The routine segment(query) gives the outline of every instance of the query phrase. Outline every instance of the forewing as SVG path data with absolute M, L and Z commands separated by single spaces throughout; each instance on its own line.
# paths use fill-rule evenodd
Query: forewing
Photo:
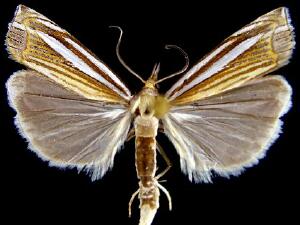
M 211 172 L 213 171 L 222 176 L 237 175 L 246 167 L 251 166 L 264 156 L 265 152 L 280 133 L 281 122 L 279 118 L 287 111 L 290 105 L 291 89 L 287 82 L 280 76 L 271 76 L 259 78 L 249 81 L 238 87 L 225 92 L 221 94 L 212 96 L 203 100 L 197 101 L 190 105 L 178 106 L 173 107 L 170 112 L 163 120 L 165 132 L 174 145 L 180 156 L 182 169 L 188 176 L 191 181 L 200 182 L 211 182 Z
M 14 73 L 10 78 L 7 83 L 8 94 L 11 106 L 17 111 L 16 124 L 20 132 L 30 143 L 30 149 L 37 153 L 41 158 L 50 161 L 50 164 L 61 167 L 76 167 L 80 170 L 85 169 L 89 171 L 93 180 L 101 178 L 104 174 L 113 164 L 113 160 L 117 151 L 123 144 L 127 136 L 131 121 L 131 116 L 126 106 L 119 104 L 90 100 L 64 88 L 46 77 L 36 72 L 27 70 Z
M 66 31 L 47 18 L 33 10 L 21 5 L 16 9 L 14 20 L 10 23 L 6 41 L 7 48 L 12 58 L 30 68 L 40 72 L 64 87 L 77 93 L 89 99 L 126 104 L 131 96 L 130 92 L 115 74 L 102 62 L 98 59 L 78 41 Z
M 193 67 L 180 79 L 171 88 L 165 95 L 170 100 L 172 105 L 178 105 L 187 104 L 225 91 L 238 86 L 247 81 L 257 76 L 266 74 L 277 69 L 286 64 L 291 56 L 293 48 L 295 44 L 294 40 L 293 29 L 290 24 L 288 12 L 286 8 L 282 7 L 268 13 L 260 17 L 237 32 L 232 35 L 224 41 L 213 51 L 205 57 Z

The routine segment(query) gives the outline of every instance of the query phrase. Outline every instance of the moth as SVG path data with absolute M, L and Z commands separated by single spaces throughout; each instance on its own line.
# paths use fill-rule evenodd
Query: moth
M 247 167 L 254 165 L 265 155 L 266 151 L 279 135 L 282 123 L 280 117 L 286 113 L 291 105 L 291 87 L 283 77 L 278 75 L 266 75 L 288 63 L 295 45 L 294 36 L 287 9 L 282 7 L 261 16 L 226 39 L 210 53 L 188 70 L 188 57 L 179 47 L 169 46 L 180 50 L 186 58 L 186 64 L 183 69 L 162 79 L 158 79 L 159 65 L 155 66 L 149 79 L 145 80 L 126 65 L 119 53 L 121 34 L 116 49 L 119 60 L 130 72 L 143 82 L 144 86 L 138 94 L 132 95 L 130 91 L 114 72 L 66 31 L 44 16 L 20 4 L 16 10 L 13 20 L 9 25 L 6 41 L 7 49 L 11 57 L 28 68 L 14 73 L 7 82 L 9 103 L 17 112 L 15 122 L 21 135 L 28 140 L 30 149 L 53 166 L 62 167 L 74 167 L 88 172 L 93 180 L 100 179 L 113 165 L 115 155 L 127 139 L 135 138 L 136 151 L 135 153 L 137 176 L 139 180 L 139 188 L 132 196 L 129 203 L 129 213 L 133 201 L 137 195 L 140 201 L 140 225 L 150 225 L 159 207 L 160 190 L 167 195 L 171 210 L 171 198 L 167 190 L 159 183 L 159 179 L 169 170 L 171 164 L 164 152 L 155 139 L 159 131 L 163 132 L 172 142 L 180 157 L 181 169 L 192 182 L 212 182 L 212 175 L 216 174 L 225 177 L 232 175 L 238 175 Z M 181 74 L 180 79 L 164 94 L 158 93 L 157 84 L 165 80 Z M 157 174 L 156 157 L 158 151 L 167 163 L 166 169 Z

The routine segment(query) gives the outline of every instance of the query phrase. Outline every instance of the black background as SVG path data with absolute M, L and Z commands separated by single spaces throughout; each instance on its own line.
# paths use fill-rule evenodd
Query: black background
M 180 68 L 183 64 L 183 58 L 176 51 L 164 50 L 164 44 L 178 44 L 189 54 L 191 64 L 196 62 L 225 38 L 259 16 L 281 6 L 287 6 L 290 10 L 291 16 L 296 32 L 300 29 L 299 24 L 300 5 L 298 0 L 282 1 L 255 0 L 247 1 L 192 1 L 168 2 L 141 1 L 137 3 L 110 1 L 35 1 L 1 1 L 0 8 L 0 60 L 1 104 L 0 109 L 1 149 L 1 221 L 9 220 L 0 224 L 13 224 L 18 220 L 24 224 L 37 222 L 41 224 L 50 222 L 70 224 L 76 222 L 84 224 L 137 224 L 139 215 L 137 200 L 133 206 L 133 217 L 128 219 L 127 203 L 130 197 L 137 187 L 137 182 L 134 161 L 134 142 L 126 143 L 122 151 L 116 156 L 113 170 L 107 173 L 101 181 L 93 182 L 83 173 L 78 174 L 76 170 L 62 170 L 49 166 L 33 153 L 27 150 L 27 144 L 18 134 L 13 124 L 14 111 L 9 107 L 6 98 L 5 82 L 12 73 L 25 67 L 9 59 L 4 44 L 8 24 L 12 18 L 17 5 L 21 3 L 45 15 L 70 32 L 116 72 L 135 94 L 143 85 L 122 67 L 115 56 L 115 46 L 118 36 L 118 31 L 108 29 L 108 25 L 120 25 L 125 32 L 120 52 L 129 65 L 146 79 L 150 73 L 155 62 L 161 61 L 161 70 L 160 75 L 164 76 Z M 296 155 L 299 150 L 299 145 L 296 138 L 298 136 L 299 116 L 299 52 L 297 48 L 289 65 L 276 72 L 284 75 L 293 88 L 293 107 L 284 118 L 283 133 L 257 166 L 250 168 L 240 176 L 229 179 L 221 178 L 214 178 L 214 184 L 193 184 L 180 172 L 179 158 L 172 144 L 163 135 L 158 138 L 173 163 L 172 170 L 164 177 L 168 181 L 163 184 L 171 193 L 173 200 L 173 211 L 169 213 L 166 197 L 161 195 L 161 206 L 153 224 L 229 224 L 244 224 L 244 222 L 267 222 L 283 220 L 282 224 L 291 224 L 296 217 L 296 209 L 298 202 L 298 161 Z M 176 78 L 161 85 L 162 92 L 166 91 Z M 164 168 L 163 162 L 159 161 L 159 168 Z

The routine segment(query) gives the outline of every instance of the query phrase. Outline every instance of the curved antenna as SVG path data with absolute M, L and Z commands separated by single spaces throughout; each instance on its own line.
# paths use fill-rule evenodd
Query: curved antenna
M 175 45 L 166 45 L 165 48 L 166 49 L 168 50 L 174 48 L 172 49 L 176 49 L 178 50 L 184 55 L 185 59 L 185 64 L 183 68 L 177 72 L 174 73 L 168 76 L 157 81 L 156 84 L 157 84 L 161 82 L 171 78 L 175 76 L 179 75 L 187 70 L 187 69 L 189 65 L 189 59 L 187 54 L 184 50 L 179 47 Z
M 133 71 L 124 61 L 120 55 L 119 50 L 120 44 L 122 39 L 123 31 L 121 28 L 122 27 L 116 26 L 109 26 L 109 28 L 117 28 L 120 32 L 120 34 L 117 45 L 116 46 L 116 54 L 118 59 L 123 66 L 131 73 L 139 79 L 144 83 L 146 83 L 146 81 L 142 79 L 140 75 Z

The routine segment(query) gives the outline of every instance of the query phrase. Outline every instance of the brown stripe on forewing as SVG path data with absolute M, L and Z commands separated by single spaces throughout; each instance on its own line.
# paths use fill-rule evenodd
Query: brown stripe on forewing
M 239 82 L 243 80 L 249 80 L 255 78 L 255 77 L 240 76 L 247 73 L 250 73 L 260 68 L 267 68 L 273 64 L 271 61 L 267 62 L 266 62 L 258 66 L 250 68 L 250 69 L 244 72 L 239 73 L 235 74 L 231 77 L 228 78 L 224 81 L 226 85 L 223 86 L 223 88 L 225 91 L 226 89 L 233 85 L 230 83 L 228 83 L 228 81 L 233 80 L 237 81 L 233 83 L 235 83 Z M 263 76 L 269 73 L 274 67 L 272 67 L 268 69 L 263 73 L 258 76 Z M 241 78 L 239 79 L 234 79 L 236 78 Z M 217 85 L 216 83 L 215 87 Z
M 77 74 L 77 80 L 75 77 L 72 79 L 78 81 L 78 83 L 84 83 L 88 84 L 94 88 L 95 89 L 99 89 L 98 86 L 100 85 L 104 87 L 107 87 L 99 83 L 99 82 L 91 77 L 86 75 L 70 65 L 67 65 L 68 61 L 67 61 L 54 51 L 46 44 L 44 42 L 40 42 L 38 38 L 37 38 L 32 35 L 31 36 L 30 42 L 32 44 L 31 45 L 29 49 L 31 50 L 26 52 L 25 56 L 26 56 L 26 61 L 35 60 L 30 57 L 38 58 L 50 64 L 56 65 L 63 69 L 65 71 L 69 73 L 70 74 L 67 74 L 60 70 L 58 70 L 53 67 L 51 67 L 52 70 L 60 73 L 63 74 L 69 78 L 72 78 L 72 73 L 73 75 Z M 34 61 L 32 61 L 36 64 L 41 64 L 40 62 Z M 44 68 L 50 67 L 45 64 L 42 65 L 46 67 Z M 32 49 L 37 49 L 38 51 L 37 52 Z M 110 89 L 106 88 L 107 89 L 107 93 Z M 32 37 L 36 38 L 32 40 Z
M 32 27 L 36 26 L 41 28 L 39 29 L 48 29 L 55 32 L 61 32 L 59 31 L 51 29 L 53 28 L 48 27 L 45 25 L 39 22 L 40 21 L 43 21 L 47 23 L 49 23 L 53 25 L 54 26 L 58 27 L 58 29 L 64 30 L 60 28 L 57 24 L 52 21 L 51 20 L 39 17 L 38 18 L 34 17 L 28 17 L 26 18 L 30 20 L 29 21 L 32 25 Z M 37 21 L 35 20 L 38 19 L 39 21 Z
M 127 93 L 124 89 L 102 70 L 87 58 L 84 54 L 79 51 L 73 46 L 64 39 L 66 37 L 73 41 L 81 47 L 97 60 L 101 62 L 105 67 L 106 65 L 100 60 L 89 50 L 76 39 L 68 33 L 63 33 L 59 31 L 55 30 L 52 29 L 41 23 L 37 21 L 36 22 L 34 17 L 32 18 L 27 18 L 26 21 L 27 26 L 28 26 L 36 30 L 42 31 L 43 32 L 49 35 L 57 40 L 71 51 L 78 57 L 82 60 L 92 69 L 110 83 L 111 83 L 119 90 L 124 94 L 127 95 Z M 49 20 L 45 20 L 45 21 L 50 22 Z M 97 82 L 101 82 L 98 79 Z M 56 26 L 53 22 L 52 24 Z M 49 48 L 51 48 L 50 45 Z M 97 79 L 93 78 L 91 79 L 93 79 Z
M 239 73 L 232 74 L 231 76 L 225 76 L 225 79 L 221 81 L 216 82 L 216 83 L 209 87 L 201 89 L 203 91 L 205 91 L 209 89 L 209 88 L 213 88 L 219 85 L 221 84 L 219 83 L 226 83 L 231 80 L 235 80 L 237 81 L 240 79 L 234 79 L 240 77 L 242 79 L 251 79 L 254 77 L 240 76 L 242 75 L 250 73 L 260 68 L 266 68 L 274 63 L 271 61 L 266 61 L 266 62 L 261 64 L 257 66 L 252 67 L 247 70 L 239 72 Z M 263 74 L 261 74 L 261 76 L 267 73 L 268 73 L 269 70 L 268 70 Z M 228 87 L 226 85 L 222 87 L 226 87 L 224 88 Z M 248 66 L 243 66 L 246 67 Z M 238 71 L 240 70 L 235 70 Z
M 240 43 L 238 43 L 234 42 L 228 46 L 219 53 L 216 55 L 211 59 L 197 71 L 187 79 L 179 86 L 177 88 L 173 90 L 169 96 L 172 96 L 177 92 L 190 83 L 200 75 L 207 70 L 212 67 L 212 65 L 226 54 L 233 48 L 237 45 Z M 215 51 L 224 44 L 227 40 L 223 42 L 212 51 L 213 52 Z M 203 60 L 211 54 L 209 54 L 204 57 L 197 63 L 199 63 Z M 185 93 L 184 91 L 183 95 Z
M 73 90 L 80 89 L 81 93 L 85 93 L 89 96 L 92 96 L 92 99 L 98 99 L 99 96 L 108 100 L 111 101 L 115 100 L 120 101 L 120 97 L 118 95 L 114 95 L 106 86 L 102 85 L 101 86 L 97 83 L 89 82 L 86 78 L 85 80 L 78 76 L 74 77 L 74 73 L 69 74 L 55 68 L 49 66 L 45 64 L 34 61 L 32 62 L 36 64 L 36 65 L 40 65 L 44 67 L 44 68 L 48 68 L 51 73 L 51 75 L 56 77 L 63 82 L 67 86 L 71 86 Z M 72 84 L 73 83 L 69 81 L 72 80 L 76 82 L 77 83 L 84 84 L 83 87 L 78 85 Z M 93 92 L 97 91 L 99 93 L 98 94 Z M 88 89 L 90 88 L 91 90 Z
M 243 53 L 241 56 L 229 63 L 227 67 L 220 71 L 215 75 L 203 81 L 197 85 L 193 88 L 188 90 L 174 100 L 173 99 L 172 104 L 181 104 L 182 99 L 187 98 L 191 98 L 192 95 L 197 95 L 197 92 L 201 91 L 203 93 L 209 89 L 213 89 L 219 85 L 223 87 L 221 84 L 228 81 L 232 78 L 236 78 L 238 81 L 237 76 L 241 76 L 252 72 L 259 68 L 270 67 L 268 66 L 273 65 L 272 67 L 267 69 L 264 73 L 265 74 L 277 66 L 277 55 L 273 54 L 271 43 L 268 37 L 260 40 L 258 44 L 253 46 Z M 250 68 L 244 71 L 241 71 L 245 68 L 250 66 Z M 257 63 L 261 63 L 264 61 L 266 62 L 257 66 Z
M 99 74 L 110 83 L 111 83 L 119 90 L 124 94 L 127 95 L 127 93 L 124 89 L 102 70 L 92 62 L 83 54 L 80 52 L 70 44 L 64 40 L 60 40 L 64 45 L 80 58 L 90 67 L 96 72 Z M 85 47 L 74 38 L 70 36 L 69 38 L 75 42 L 80 46 L 86 50 L 87 50 Z M 100 61 L 99 59 L 90 52 L 88 53 L 91 54 L 96 59 Z M 101 63 L 104 65 L 104 64 L 102 61 Z M 98 82 L 100 82 L 99 80 Z
M 107 87 L 103 85 L 99 85 L 99 82 L 96 82 L 90 78 L 90 77 L 83 74 L 79 75 L 78 74 L 77 72 L 69 71 L 70 67 L 63 67 L 63 64 L 58 66 L 66 71 L 59 70 L 46 64 L 36 61 L 33 59 L 27 58 L 26 63 L 32 63 L 36 65 L 41 66 L 46 69 L 48 69 L 51 74 L 52 75 L 60 80 L 68 86 L 74 87 L 73 88 L 73 90 L 78 89 L 90 96 L 91 94 L 90 92 L 78 86 L 74 86 L 73 84 L 68 81 L 68 79 L 71 80 L 78 82 L 76 83 L 84 84 L 85 86 L 98 91 L 98 93 L 101 93 L 101 96 L 106 99 L 111 101 L 116 100 L 114 101 L 120 102 L 120 97 L 116 95 L 114 95 L 115 93 L 111 91 Z M 53 62 L 50 60 L 44 59 L 42 60 L 51 64 Z M 75 72 L 78 76 L 76 77 L 74 76 Z M 93 96 L 96 98 L 98 95 Z
M 274 67 L 269 68 L 268 67 L 273 64 L 270 60 L 269 62 L 264 63 L 255 67 L 252 67 L 247 70 L 243 71 L 239 73 L 233 74 L 230 76 L 225 76 L 225 79 L 219 80 L 215 80 L 218 82 L 212 83 L 207 83 L 205 87 L 202 83 L 191 89 L 178 97 L 173 101 L 172 102 L 173 105 L 177 105 L 186 104 L 186 102 L 196 101 L 200 99 L 197 97 L 193 99 L 195 100 L 192 99 L 194 95 L 196 95 L 201 92 L 201 93 L 205 93 L 207 91 L 211 91 L 216 93 L 207 94 L 204 98 L 211 96 L 218 93 L 218 94 L 222 92 L 222 91 L 226 91 L 228 88 L 232 88 L 237 87 L 233 84 L 241 83 L 254 78 L 256 77 L 244 76 L 242 75 L 250 73 L 260 68 L 268 68 L 265 72 L 259 75 L 262 76 L 269 73 Z M 218 90 L 214 89 L 218 87 L 219 87 Z
M 227 42 L 233 40 L 234 40 L 234 42 L 228 46 L 215 56 L 209 61 L 204 65 L 190 77 L 186 80 L 179 86 L 171 92 L 170 96 L 174 95 L 174 94 L 185 86 L 192 82 L 195 79 L 206 71 L 213 66 L 213 64 L 217 62 L 219 60 L 234 48 L 241 43 L 247 39 L 248 39 L 257 35 L 262 31 L 266 32 L 266 30 L 271 30 L 270 24 L 271 25 L 272 24 L 267 23 L 248 32 L 242 33 L 237 36 L 232 36 L 228 38 L 212 51 L 213 52 L 215 51 Z M 209 54 L 204 57 L 197 63 L 199 63 L 207 57 L 209 56 Z M 201 82 L 203 82 L 208 79 L 215 75 L 213 75 Z
M 253 64 L 262 60 L 264 60 L 272 58 L 273 57 L 270 57 L 275 55 L 271 53 L 272 49 L 270 45 L 269 37 L 261 39 L 256 45 L 254 45 L 247 50 L 238 57 L 231 62 L 224 68 L 218 72 L 219 73 L 214 76 L 216 77 L 220 77 L 223 75 L 227 74 L 228 72 L 235 71 L 239 70 L 251 65 L 253 62 Z M 210 78 L 213 79 L 213 77 Z

